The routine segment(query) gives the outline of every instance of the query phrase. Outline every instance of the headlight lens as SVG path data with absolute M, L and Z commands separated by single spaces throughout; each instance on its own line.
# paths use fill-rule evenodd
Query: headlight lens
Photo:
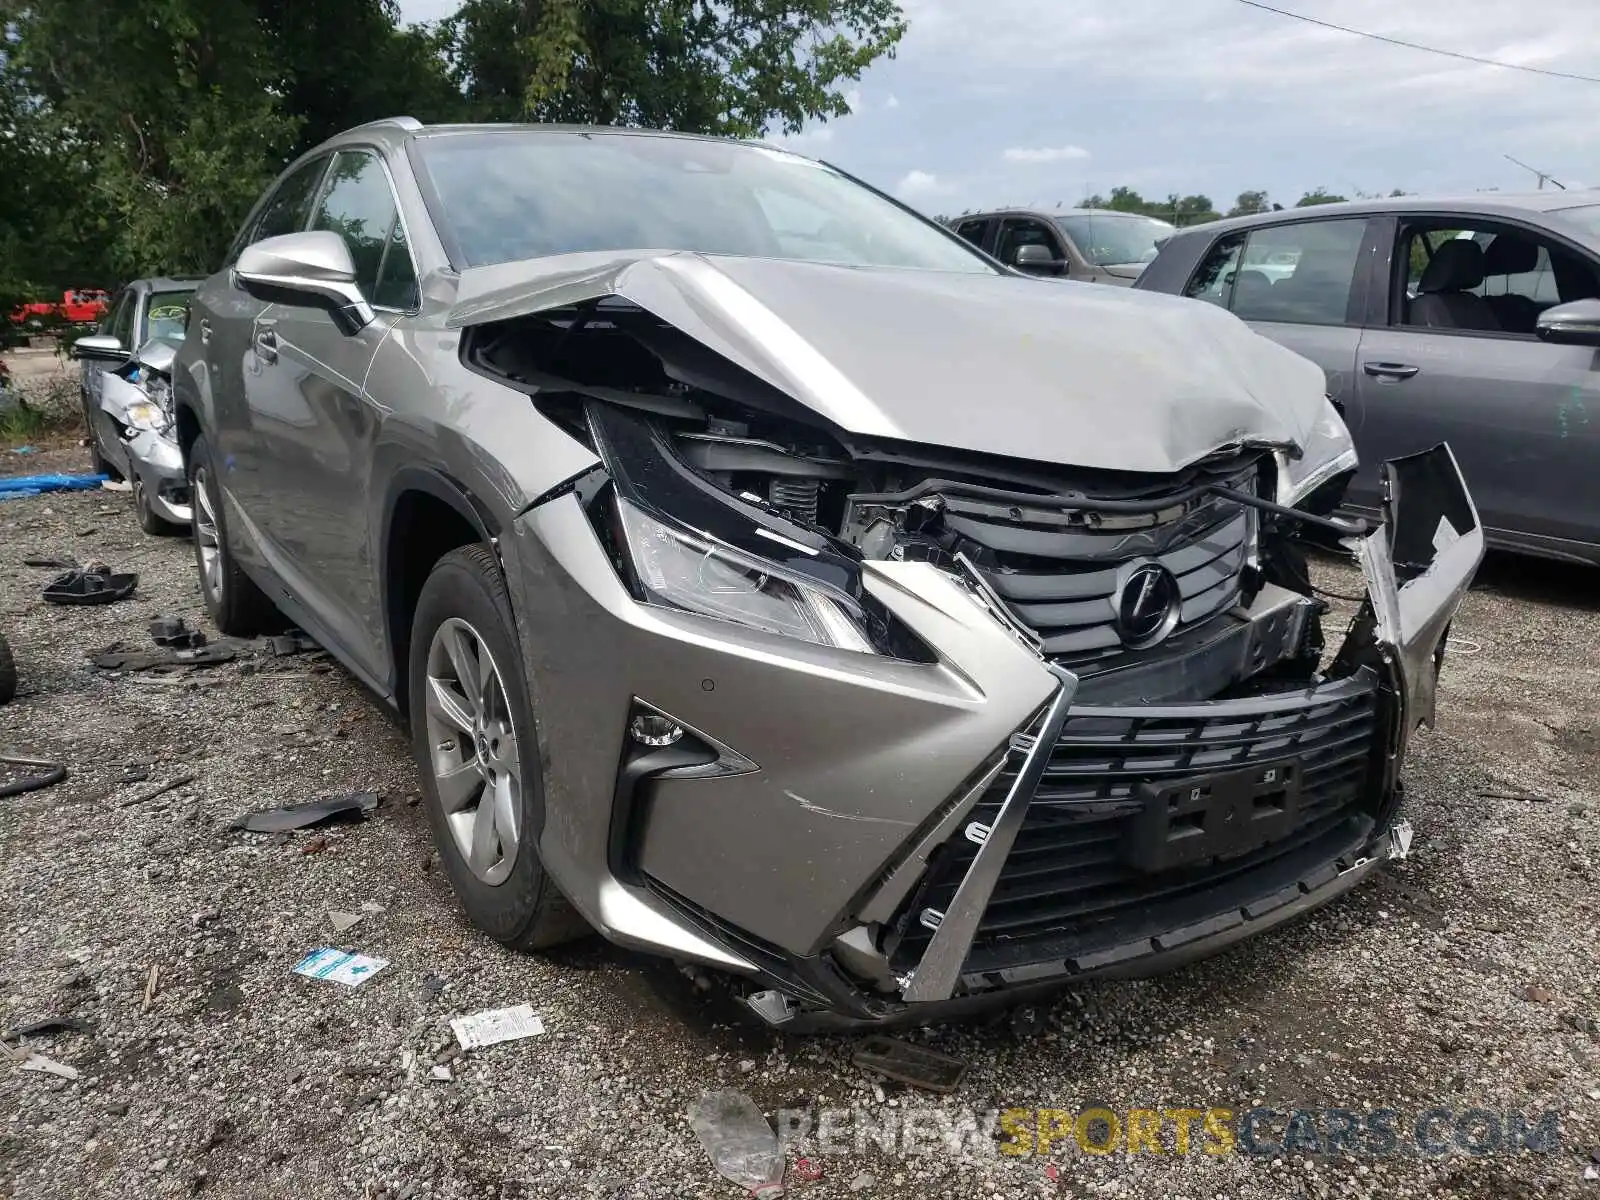
M 136 428 L 159 431 L 167 425 L 166 413 L 158 404 L 151 402 L 129 404 L 125 410 L 128 425 Z
M 652 601 L 809 642 L 864 653 L 877 653 L 867 633 L 864 614 L 852 600 L 700 533 L 665 523 L 619 497 L 616 502 L 621 524 L 638 579 Z
M 1297 506 L 1321 486 L 1338 475 L 1356 469 L 1358 460 L 1351 438 L 1342 418 L 1329 399 L 1325 397 L 1323 409 L 1312 429 L 1302 455 L 1297 460 L 1280 451 L 1277 456 L 1278 471 L 1277 502 L 1290 507 Z

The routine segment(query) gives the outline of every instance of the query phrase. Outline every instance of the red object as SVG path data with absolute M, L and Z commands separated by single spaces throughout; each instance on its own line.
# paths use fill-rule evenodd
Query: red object
M 22 325 L 35 318 L 42 320 L 56 315 L 70 323 L 80 324 L 98 321 L 108 309 L 108 293 L 99 289 L 72 289 L 63 293 L 61 301 L 57 303 L 38 301 L 20 305 L 10 313 L 10 319 L 13 324 Z
M 799 1158 L 795 1161 L 791 1174 L 796 1181 L 813 1182 L 821 1179 L 823 1174 L 823 1165 L 820 1161 L 816 1161 L 806 1158 Z

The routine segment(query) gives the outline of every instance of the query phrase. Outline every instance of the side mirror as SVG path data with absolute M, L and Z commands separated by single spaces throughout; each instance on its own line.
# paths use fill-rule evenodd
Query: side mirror
M 129 356 L 128 350 L 124 348 L 119 339 L 113 336 L 96 334 L 79 338 L 73 344 L 71 353 L 74 358 L 104 361 L 125 361 Z
M 1539 315 L 1536 324 L 1536 335 L 1543 341 L 1560 344 L 1600 347 L 1600 299 L 1582 299 L 1554 306 Z
M 1062 273 L 1066 266 L 1064 261 L 1056 259 L 1049 248 L 1040 244 L 1025 244 L 1016 248 L 1013 255 L 1013 265 L 1019 270 L 1030 273 L 1055 275 Z
M 233 269 L 234 279 L 252 296 L 265 302 L 317 307 L 329 312 L 341 332 L 351 336 L 374 321 L 374 312 L 355 282 L 356 270 L 345 239 L 330 231 L 307 231 L 270 237 L 245 248 Z

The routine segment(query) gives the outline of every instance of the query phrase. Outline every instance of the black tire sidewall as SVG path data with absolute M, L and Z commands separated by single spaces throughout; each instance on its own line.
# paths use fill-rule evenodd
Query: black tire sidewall
M 422 589 L 414 617 L 408 674 L 413 751 L 423 788 L 424 801 L 440 857 L 455 892 L 471 923 L 498 941 L 512 945 L 525 941 L 547 907 L 553 882 L 548 880 L 536 851 L 543 824 L 543 771 L 513 617 L 503 597 L 503 587 L 487 549 L 476 546 L 449 553 L 438 563 Z M 434 781 L 425 707 L 427 653 L 436 628 L 453 616 L 470 623 L 488 647 L 500 672 L 518 743 L 522 771 L 520 840 L 517 859 L 508 878 L 499 885 L 488 885 L 474 875 L 461 854 L 446 823 Z

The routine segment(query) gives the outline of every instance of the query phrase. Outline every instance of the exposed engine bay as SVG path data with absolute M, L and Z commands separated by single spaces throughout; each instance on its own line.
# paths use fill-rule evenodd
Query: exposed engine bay
M 473 328 L 464 354 L 473 367 L 529 392 L 543 411 L 597 450 L 622 504 L 595 508 L 621 572 L 630 570 L 623 540 L 658 532 L 639 525 L 656 513 L 744 555 L 742 581 L 719 590 L 771 590 L 761 564 L 771 562 L 812 582 L 839 610 L 810 603 L 821 641 L 913 659 L 931 658 L 870 603 L 860 585 L 860 563 L 869 560 L 923 560 L 966 579 L 1025 640 L 1081 678 L 1080 698 L 1128 701 L 1209 700 L 1244 685 L 1310 683 L 1322 659 L 1324 602 L 1314 595 L 1299 546 L 1306 523 L 1271 504 L 1277 476 L 1275 456 L 1267 446 L 1228 446 L 1172 475 L 1079 469 L 852 435 L 628 300 L 610 297 Z M 1309 511 L 1324 514 L 1335 506 L 1345 475 L 1320 488 Z M 864 645 L 825 634 L 844 617 Z M 806 609 L 804 590 L 787 597 Z

